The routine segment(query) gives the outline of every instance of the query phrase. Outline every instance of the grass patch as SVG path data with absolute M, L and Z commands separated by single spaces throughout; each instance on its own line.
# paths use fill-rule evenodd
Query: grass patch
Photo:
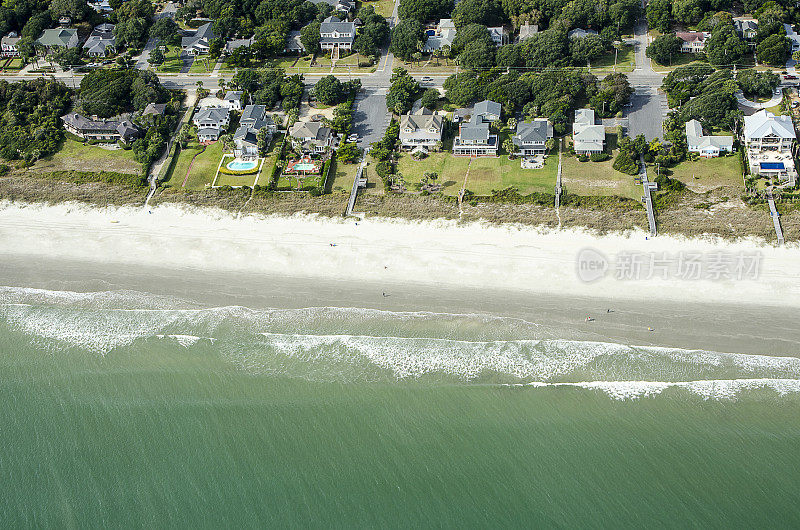
M 212 182 L 223 153 L 222 143 L 218 141 L 204 148 L 195 141 L 191 141 L 187 146 L 178 153 L 177 158 L 171 173 L 168 177 L 166 185 L 171 187 L 180 188 L 186 178 L 185 188 L 193 190 L 203 189 Z
M 208 73 L 212 72 L 215 66 L 217 61 L 211 58 L 207 55 L 201 55 L 196 57 L 191 66 L 188 73 Z
M 742 188 L 743 183 L 739 157 L 734 155 L 705 159 L 700 159 L 696 161 L 685 161 L 670 169 L 670 177 L 681 181 L 691 190 L 697 192 L 705 192 L 712 189 L 724 186 Z
M 613 159 L 602 162 L 580 162 L 575 156 L 571 156 L 564 153 L 562 160 L 562 184 L 566 189 L 567 193 L 584 196 L 610 196 L 615 195 L 639 200 L 643 193 L 642 187 L 635 184 L 633 176 L 616 171 L 613 167 Z
M 635 66 L 635 54 L 633 46 L 626 46 L 616 54 L 616 72 L 632 72 Z M 591 69 L 593 73 L 600 71 L 606 71 L 611 72 L 614 70 L 615 56 L 616 51 L 612 50 L 601 57 L 591 64 Z
M 114 150 L 106 149 L 97 145 L 86 145 L 72 138 L 66 138 L 58 152 L 52 155 L 39 160 L 30 169 L 37 172 L 73 171 L 94 172 L 107 171 L 137 175 L 141 174 L 141 164 L 135 161 L 133 151 L 120 149 Z
M 156 71 L 160 73 L 179 73 L 183 65 L 183 61 L 180 57 L 180 46 L 167 46 L 167 50 L 164 54 L 165 58 L 164 62 L 156 68 Z

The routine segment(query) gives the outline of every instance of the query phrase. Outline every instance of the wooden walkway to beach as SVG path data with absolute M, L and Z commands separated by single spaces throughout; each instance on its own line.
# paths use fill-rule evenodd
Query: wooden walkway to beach
M 366 158 L 364 158 L 359 166 L 351 191 L 346 211 L 345 216 L 353 215 L 353 210 L 357 196 L 358 190 L 363 187 L 366 187 L 367 181 L 362 175 L 366 164 Z
M 643 200 L 647 211 L 647 215 L 650 233 L 653 237 L 657 235 L 657 230 L 651 193 L 651 190 L 657 189 L 657 183 L 648 181 L 647 170 L 643 157 L 640 160 L 640 176 L 644 191 L 644 195 Z
M 559 143 L 558 163 L 557 174 L 557 178 L 555 190 L 555 207 L 557 211 L 560 206 L 560 198 L 562 191 L 562 154 L 563 138 Z
M 767 193 L 767 197 L 770 210 L 770 215 L 772 219 L 778 243 L 778 245 L 783 245 L 785 241 L 784 238 L 780 221 L 780 215 L 776 208 L 773 196 L 770 190 Z

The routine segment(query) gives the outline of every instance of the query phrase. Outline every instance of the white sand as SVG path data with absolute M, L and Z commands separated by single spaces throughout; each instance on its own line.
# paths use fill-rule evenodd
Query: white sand
M 579 230 L 542 230 L 529 227 L 463 224 L 448 221 L 414 222 L 373 218 L 360 222 L 303 216 L 282 217 L 244 216 L 238 219 L 224 211 L 166 206 L 154 208 L 151 213 L 140 208 L 95 208 L 73 204 L 51 206 L 2 203 L 0 207 L 0 253 L 126 264 L 135 264 L 219 271 L 232 271 L 326 279 L 364 279 L 379 282 L 429 284 L 441 287 L 474 287 L 591 297 L 704 302 L 746 303 L 800 307 L 800 249 L 795 245 L 776 249 L 753 240 L 735 243 L 707 240 L 692 240 L 661 236 L 647 241 L 643 233 L 597 237 Z M 673 256 L 679 252 L 761 252 L 761 272 L 758 279 L 720 281 L 668 279 L 616 280 L 611 273 L 595 283 L 583 283 L 576 274 L 576 255 L 587 246 L 612 257 L 621 251 L 666 252 Z

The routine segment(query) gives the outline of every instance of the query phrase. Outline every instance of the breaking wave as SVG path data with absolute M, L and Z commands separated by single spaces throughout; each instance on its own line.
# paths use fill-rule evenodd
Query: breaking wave
M 37 347 L 59 352 L 74 349 L 107 356 L 119 351 L 135 352 L 140 348 L 179 346 L 185 352 L 213 353 L 227 363 L 247 372 L 322 381 L 395 383 L 404 382 L 447 384 L 487 384 L 524 388 L 550 388 L 569 387 L 602 392 L 615 399 L 632 399 L 656 396 L 670 389 L 682 389 L 707 399 L 733 399 L 743 392 L 764 389 L 783 395 L 800 392 L 800 358 L 692 350 L 561 339 L 539 325 L 519 319 L 487 315 L 384 311 L 354 308 L 252 309 L 235 306 L 203 309 L 190 302 L 134 292 L 77 293 L 0 287 L 0 324 L 12 332 L 24 335 Z

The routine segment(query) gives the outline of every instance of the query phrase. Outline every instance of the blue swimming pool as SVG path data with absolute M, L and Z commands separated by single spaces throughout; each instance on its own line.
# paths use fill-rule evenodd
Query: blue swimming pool
M 774 171 L 776 170 L 780 171 L 785 169 L 784 163 L 780 162 L 761 162 L 760 165 L 761 170 L 770 170 Z
M 230 170 L 237 171 L 241 171 L 255 169 L 259 163 L 256 161 L 235 160 L 229 163 L 225 166 Z

